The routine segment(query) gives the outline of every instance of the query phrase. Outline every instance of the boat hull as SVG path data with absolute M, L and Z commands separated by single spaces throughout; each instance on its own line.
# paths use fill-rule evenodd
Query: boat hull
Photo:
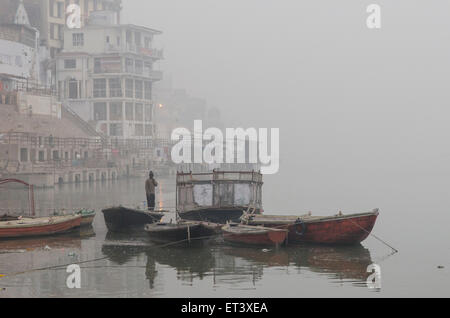
M 163 214 L 162 213 L 150 212 L 138 210 L 131 209 L 123 207 L 115 207 L 102 210 L 105 219 L 105 223 L 109 231 L 117 232 L 121 232 L 136 231 L 136 230 L 143 231 L 146 224 L 151 224 L 158 221 L 162 218 Z
M 226 226 L 222 229 L 223 231 L 223 235 L 224 241 L 233 244 L 237 245 L 256 246 L 278 246 L 284 243 L 286 239 L 288 234 L 286 230 L 276 229 L 259 228 L 259 227 L 238 226 L 235 228 L 231 228 Z
M 367 213 L 345 216 L 340 216 L 325 218 L 318 220 L 308 220 L 298 223 L 286 221 L 286 224 L 269 224 L 266 222 L 255 219 L 248 224 L 258 225 L 282 229 L 286 229 L 289 231 L 288 240 L 289 244 L 296 244 L 307 243 L 333 245 L 344 245 L 359 244 L 367 238 L 372 230 L 379 214 L 377 211 L 371 213 Z
M 155 223 L 146 225 L 145 230 L 152 241 L 161 242 L 177 242 L 184 243 L 201 238 L 203 234 L 201 226 L 197 223 L 189 224 L 157 224 Z
M 228 222 L 239 222 L 241 217 L 246 209 L 245 207 L 232 207 L 228 208 L 208 208 L 204 209 L 194 210 L 183 212 L 179 212 L 180 217 L 185 220 L 199 221 L 203 221 L 215 223 L 220 224 L 225 224 Z M 258 214 L 261 212 L 257 211 L 254 213 Z
M 0 238 L 17 238 L 28 237 L 47 236 L 65 233 L 80 227 L 81 225 L 81 215 L 74 215 L 76 216 L 61 217 L 57 217 L 51 218 L 55 221 L 51 222 L 48 222 L 49 218 L 43 218 L 33 220 L 33 224 L 14 224 L 17 222 L 0 222 Z M 8 223 L 12 224 L 14 225 L 8 225 Z M 42 219 L 42 222 L 38 222 Z

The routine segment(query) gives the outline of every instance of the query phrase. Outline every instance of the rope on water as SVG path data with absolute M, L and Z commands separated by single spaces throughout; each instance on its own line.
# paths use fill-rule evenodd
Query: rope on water
M 0 274 L 0 278 L 16 276 L 20 275 L 39 271 L 52 270 L 57 269 L 66 268 L 70 265 L 78 265 L 95 262 L 104 260 L 109 258 L 109 255 L 104 257 L 83 261 L 75 262 L 68 264 L 56 265 L 47 267 L 32 269 L 25 271 L 18 272 L 7 274 Z M 217 234 L 213 235 L 195 238 L 190 238 L 174 242 L 158 245 L 151 245 L 147 246 L 149 249 L 154 248 L 159 248 L 168 247 L 173 245 L 177 245 L 182 243 L 189 242 L 195 240 L 204 240 L 216 237 L 219 235 Z

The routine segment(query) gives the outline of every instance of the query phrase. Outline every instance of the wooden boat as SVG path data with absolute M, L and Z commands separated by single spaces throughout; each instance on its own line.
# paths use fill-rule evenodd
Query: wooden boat
M 256 214 L 261 213 L 262 209 L 262 174 L 254 171 L 223 171 L 213 170 L 212 172 L 200 173 L 190 173 L 177 172 L 177 196 L 176 200 L 177 204 L 177 210 L 181 218 L 185 220 L 202 221 L 224 224 L 228 222 L 238 222 L 244 211 L 249 210 Z
M 216 234 L 217 234 L 217 226 L 210 223 L 204 222 L 186 221 L 182 220 L 177 223 L 164 223 L 160 222 L 146 225 L 145 229 L 151 240 L 159 242 L 172 242 L 189 243 L 196 240 L 205 240 Z
M 64 233 L 80 227 L 82 216 L 80 215 L 70 215 L 66 216 L 55 216 L 36 218 L 18 218 L 15 220 L 0 222 L 0 238 L 19 238 L 26 237 L 45 236 Z
M 119 206 L 118 207 L 107 208 L 102 211 L 104 215 L 106 225 L 109 231 L 121 232 L 125 232 L 138 230 L 139 231 L 143 231 L 146 224 L 151 224 L 160 220 L 164 216 L 163 211 L 153 212 L 146 211 L 128 208 Z
M 88 226 L 92 225 L 93 222 L 96 215 L 96 214 L 95 210 L 90 210 L 84 209 L 76 213 L 81 214 L 82 217 L 81 226 Z
M 224 241 L 235 244 L 249 245 L 264 246 L 277 246 L 285 242 L 288 234 L 288 231 L 284 229 L 279 229 L 269 228 L 258 226 L 251 226 L 239 224 L 228 224 L 222 227 Z
M 285 229 L 289 231 L 288 240 L 289 244 L 304 243 L 329 244 L 357 244 L 363 241 L 368 237 L 374 226 L 380 211 L 376 209 L 371 212 L 346 215 L 340 214 L 333 216 L 314 216 L 308 215 L 297 217 L 299 216 L 251 215 L 244 222 L 250 225 L 254 225 L 280 229 Z

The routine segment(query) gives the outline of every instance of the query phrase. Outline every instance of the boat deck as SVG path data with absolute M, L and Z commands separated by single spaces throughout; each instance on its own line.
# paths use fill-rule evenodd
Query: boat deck
M 0 228 L 5 229 L 10 228 L 27 227 L 31 227 L 45 225 L 62 223 L 68 221 L 72 219 L 80 218 L 82 216 L 67 215 L 69 216 L 55 216 L 36 218 L 22 218 L 17 220 L 13 220 L 0 222 Z

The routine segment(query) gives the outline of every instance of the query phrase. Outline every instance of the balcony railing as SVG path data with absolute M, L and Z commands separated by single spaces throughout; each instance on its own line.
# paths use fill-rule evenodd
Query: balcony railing
M 151 48 L 137 47 L 136 45 L 130 44 L 126 44 L 125 46 L 121 46 L 115 45 L 108 43 L 105 47 L 105 51 L 108 53 L 112 52 L 116 52 L 121 53 L 119 52 L 127 53 L 127 52 L 144 55 L 145 56 L 150 57 L 154 59 L 163 59 L 163 50 L 159 49 Z

